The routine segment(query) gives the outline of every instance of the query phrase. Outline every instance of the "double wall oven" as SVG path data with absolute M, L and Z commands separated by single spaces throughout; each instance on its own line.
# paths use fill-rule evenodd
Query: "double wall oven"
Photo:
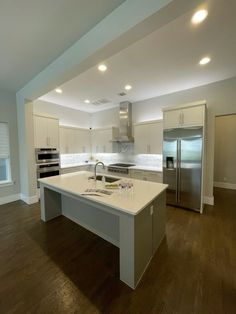
M 35 151 L 36 164 L 37 178 L 37 179 L 49 177 L 51 176 L 55 176 L 60 174 L 60 156 L 59 151 L 55 148 L 37 148 Z M 39 189 L 39 182 L 37 182 L 37 186 Z

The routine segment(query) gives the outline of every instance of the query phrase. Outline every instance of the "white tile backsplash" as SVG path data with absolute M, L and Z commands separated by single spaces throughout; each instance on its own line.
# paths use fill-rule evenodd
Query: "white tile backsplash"
M 85 163 L 85 161 L 89 161 L 90 159 L 90 154 L 84 153 L 80 154 L 61 154 L 60 157 L 60 162 L 62 167 L 68 165 L 76 165 Z

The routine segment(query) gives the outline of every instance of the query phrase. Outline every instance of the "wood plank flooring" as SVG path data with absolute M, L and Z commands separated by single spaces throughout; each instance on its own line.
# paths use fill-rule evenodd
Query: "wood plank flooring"
M 157 253 L 154 257 L 138 288 L 134 291 L 119 281 L 119 252 L 117 248 L 65 218 L 61 217 L 47 223 L 40 222 L 39 208 L 38 204 L 27 206 L 22 201 L 0 206 L 0 313 L 133 313 L 156 313 L 171 314 L 176 313 L 227 314 L 236 313 L 236 191 L 220 189 L 215 189 L 215 207 L 207 206 L 204 214 L 200 215 L 190 211 L 169 207 L 166 231 L 166 237 Z

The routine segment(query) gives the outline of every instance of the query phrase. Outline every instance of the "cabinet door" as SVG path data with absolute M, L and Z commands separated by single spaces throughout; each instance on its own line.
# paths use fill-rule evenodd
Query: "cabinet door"
M 100 144 L 99 146 L 100 140 L 100 135 L 99 130 L 92 130 L 92 135 L 91 133 L 92 139 L 92 152 L 96 154 L 96 153 L 100 153 L 100 146 L 99 148 Z
M 47 131 L 48 143 L 48 147 L 55 148 L 59 148 L 59 121 L 56 119 L 47 118 Z
M 62 127 L 60 127 L 59 134 L 60 149 L 60 153 L 62 154 L 66 154 L 68 152 L 67 141 L 67 132 L 66 134 L 67 129 Z
M 104 130 L 99 130 L 99 134 L 100 144 L 99 142 L 101 152 L 104 153 L 111 153 L 113 152 L 112 147 L 112 129 L 102 129 Z
M 147 180 L 153 182 L 162 183 L 162 177 L 161 173 L 155 172 L 145 171 L 146 173 L 145 175 Z
M 138 154 L 142 154 L 149 153 L 150 149 L 149 137 L 150 133 L 149 130 L 148 125 L 144 124 L 139 124 L 141 125 L 135 125 L 134 128 L 134 143 L 135 153 Z
M 159 122 L 155 123 L 149 124 L 149 128 L 148 126 L 149 132 L 149 148 L 150 146 L 149 153 L 152 154 L 162 154 L 163 133 L 163 124 L 162 122 Z
M 81 148 L 81 152 L 84 153 L 90 153 L 91 149 L 90 136 L 90 131 L 88 130 L 80 130 L 80 134 L 81 142 L 80 141 Z
M 186 108 L 182 109 L 182 125 L 185 126 L 200 126 L 204 124 L 204 112 L 205 106 L 196 106 L 194 107 Z
M 143 180 L 144 175 L 143 171 L 139 170 L 131 170 L 130 173 L 130 177 L 135 179 L 142 180 Z
M 39 116 L 34 116 L 34 136 L 35 144 L 34 142 L 35 148 L 47 148 L 49 143 L 47 133 L 47 118 Z
M 176 110 L 164 111 L 163 113 L 164 129 L 179 127 L 181 124 L 182 113 L 180 109 Z

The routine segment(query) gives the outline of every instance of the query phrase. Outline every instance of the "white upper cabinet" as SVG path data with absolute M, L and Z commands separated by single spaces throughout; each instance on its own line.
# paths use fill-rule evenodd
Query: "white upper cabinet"
M 205 105 L 194 105 L 196 106 L 182 107 L 184 108 L 174 109 L 170 109 L 164 110 L 163 115 L 164 129 L 183 127 L 199 126 L 203 126 L 204 125 L 205 113 Z
M 60 126 L 60 152 L 63 154 L 67 154 L 86 153 L 90 153 L 90 130 L 64 126 Z
M 34 140 L 35 148 L 59 148 L 59 120 L 55 118 L 46 117 L 44 116 L 34 115 Z
M 109 127 L 107 128 L 93 129 L 91 135 L 92 133 L 92 152 L 95 153 L 112 153 L 116 152 L 116 143 L 112 142 L 113 141 L 117 139 L 118 135 L 118 128 L 114 127 Z
M 138 154 L 161 154 L 162 152 L 163 129 L 163 124 L 161 119 L 157 121 L 153 121 L 144 123 L 136 124 L 134 126 L 134 145 L 135 153 Z

